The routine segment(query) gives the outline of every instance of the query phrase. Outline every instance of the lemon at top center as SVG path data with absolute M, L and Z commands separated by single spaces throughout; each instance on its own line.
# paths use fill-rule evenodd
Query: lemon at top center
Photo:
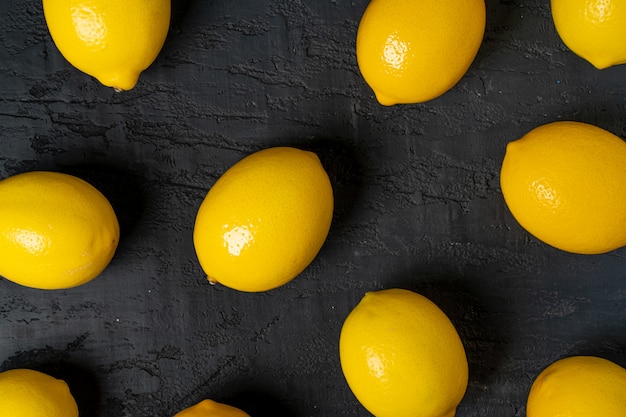
M 56 46 L 68 62 L 78 69 L 98 79 L 102 84 L 120 90 L 131 90 L 136 84 L 141 72 L 148 68 L 157 57 L 163 46 L 169 30 L 171 14 L 171 0 L 43 0 L 43 11 L 50 34 Z
M 453 87 L 468 70 L 478 51 L 483 39 L 486 22 L 486 9 L 484 0 L 372 0 L 364 12 L 357 31 L 356 48 L 357 63 L 364 79 L 373 90 L 379 102 L 384 105 L 425 102 L 441 95 Z
M 333 214 L 333 192 L 329 178 L 316 154 L 298 149 L 287 147 L 276 147 L 257 152 L 241 160 L 224 173 L 208 192 L 198 211 L 194 228 L 194 243 L 199 262 L 210 280 L 238 290 L 254 292 L 269 290 L 289 282 L 304 270 L 313 260 L 321 248 L 328 234 Z

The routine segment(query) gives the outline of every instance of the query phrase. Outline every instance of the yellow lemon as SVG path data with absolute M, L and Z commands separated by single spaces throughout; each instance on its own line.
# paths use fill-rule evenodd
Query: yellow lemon
M 13 369 L 0 373 L 0 408 L 2 417 L 79 417 L 78 408 L 68 386 L 64 381 L 35 370 L 25 369 Z
M 561 250 L 582 254 L 595 254 L 607 252 L 626 245 L 626 143 L 614 134 L 590 124 L 568 121 L 560 121 L 539 126 L 522 137 L 508 144 L 501 168 L 500 181 L 504 199 L 511 213 L 523 228 L 540 240 Z
M 25 286 L 42 289 L 60 289 L 74 287 L 90 281 L 102 272 L 114 255 L 119 239 L 119 225 L 112 207 L 104 195 L 87 182 L 74 176 L 55 172 L 33 171 L 12 176 L 0 181 L 0 275 L 11 281 Z
M 577 55 L 588 61 L 598 69 L 602 69 L 612 66 L 626 63 L 626 3 L 622 0 L 551 0 L 551 11 L 556 30 L 565 45 Z
M 465 393 L 468 382 L 468 365 L 464 348 L 456 329 L 443 311 L 429 299 L 412 291 L 401 289 L 387 289 L 379 291 L 368 292 L 346 318 L 340 333 L 339 348 L 341 366 L 349 387 L 363 406 L 376 417 L 453 417 Z
M 208 399 L 206 399 L 193 406 L 179 412 L 173 417 L 250 417 L 247 413 L 235 407 Z
M 363 14 L 358 28 L 356 40 L 356 55 L 359 68 L 364 79 L 374 92 L 378 101 L 383 105 L 418 103 L 434 99 L 451 89 L 466 73 L 478 52 L 484 35 L 486 20 L 486 9 L 484 0 L 372 0 Z
M 329 178 L 316 154 L 298 149 L 287 147 L 274 147 L 251 154 L 234 165 L 221 176 L 207 194 L 198 211 L 194 228 L 194 244 L 200 264 L 211 282 L 218 282 L 233 289 L 251 292 L 265 291 L 287 283 L 301 273 L 313 260 L 323 245 L 329 231 L 333 213 L 333 192 Z
M 43 9 L 46 22 L 54 43 L 68 62 L 78 69 L 98 79 L 102 84 L 120 90 L 130 90 L 135 86 L 141 73 L 153 63 L 163 46 L 169 29 L 171 10 L 170 0 L 43 0 Z
M 593 356 L 573 356 L 556 361 L 542 371 L 531 386 L 527 403 L 527 417 L 624 417 L 626 413 L 626 369 L 608 360 Z

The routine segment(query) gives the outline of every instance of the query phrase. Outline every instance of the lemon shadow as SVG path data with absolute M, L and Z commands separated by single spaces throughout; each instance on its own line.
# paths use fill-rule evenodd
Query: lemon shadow
M 253 417 L 291 417 L 298 414 L 290 408 L 270 391 L 261 386 L 252 386 L 230 397 L 224 398 L 223 402 L 241 409 Z
M 476 288 L 472 288 L 469 284 L 472 280 L 465 277 L 455 276 L 450 274 L 428 273 L 410 273 L 398 278 L 389 280 L 385 288 L 390 288 L 394 287 L 407 289 L 418 293 L 426 297 L 436 304 L 448 317 L 454 325 L 464 345 L 469 365 L 469 383 L 465 398 L 478 398 L 484 394 L 482 387 L 494 384 L 495 376 L 505 360 L 504 356 L 511 339 L 511 332 L 506 330 L 511 328 L 511 323 L 505 314 L 501 314 L 494 308 L 499 303 L 495 300 L 488 299 Z
M 120 227 L 120 244 L 131 235 L 144 213 L 146 196 L 145 192 L 149 187 L 146 180 L 125 170 L 111 166 L 96 164 L 91 165 L 68 165 L 57 167 L 56 171 L 75 176 L 88 182 L 102 193 L 110 202 L 117 217 Z
M 290 146 L 313 152 L 319 157 L 321 163 L 328 175 L 333 189 L 334 204 L 333 221 L 329 235 L 333 235 L 333 226 L 349 218 L 361 197 L 363 186 L 363 167 L 366 156 L 364 151 L 360 150 L 353 139 L 331 136 L 317 136 L 306 138 L 282 139 L 278 142 L 267 146 Z
M 570 356 L 594 356 L 603 358 L 611 361 L 625 368 L 626 368 L 626 337 L 623 332 L 619 335 L 615 332 L 607 331 L 603 332 L 578 343 L 574 344 L 566 350 L 562 352 L 562 356 L 552 359 L 555 360 Z

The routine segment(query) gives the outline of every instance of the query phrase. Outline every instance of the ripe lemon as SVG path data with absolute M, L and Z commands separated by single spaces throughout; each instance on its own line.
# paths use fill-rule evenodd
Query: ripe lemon
M 551 11 L 556 30 L 565 45 L 577 55 L 588 61 L 598 69 L 602 69 L 612 66 L 626 63 L 626 3 L 622 0 L 551 0 Z
M 534 129 L 520 139 L 511 142 L 507 145 L 500 175 L 501 188 L 504 199 L 512 214 L 522 227 L 543 242 L 565 251 L 582 254 L 596 254 L 611 251 L 626 244 L 626 143 L 614 134 L 593 125 L 569 121 L 563 121 L 545 124 Z
M 556 361 L 542 371 L 531 386 L 527 403 L 527 417 L 593 417 L 597 416 L 606 417 L 622 417 L 626 415 L 626 369 L 608 360 L 592 356 L 573 356 Z
M 120 90 L 131 90 L 136 84 L 140 74 L 153 63 L 163 46 L 169 29 L 171 10 L 170 0 L 43 0 L 43 9 L 46 22 L 54 43 L 68 62 L 78 69 L 94 77 L 105 85 Z
M 316 154 L 298 149 L 287 147 L 274 147 L 257 152 L 241 160 L 224 173 L 209 191 L 198 211 L 194 228 L 194 244 L 200 264 L 211 282 L 218 282 L 233 289 L 251 292 L 265 291 L 287 283 L 301 273 L 313 260 L 321 248 L 328 234 L 333 214 L 333 192 L 329 178 Z
M 363 406 L 376 417 L 453 417 L 465 393 L 468 382 L 468 365 L 463 345 L 452 323 L 441 309 L 426 297 L 411 291 L 400 289 L 389 289 L 367 293 L 345 320 L 340 334 L 339 349 L 341 366 L 349 387 Z
M 424 102 L 436 98 L 451 89 L 465 74 L 476 56 L 483 39 L 486 21 L 486 9 L 484 0 L 372 0 L 363 14 L 357 31 L 356 46 L 357 63 L 364 79 L 374 92 L 380 104 L 388 105 Z
M 119 225 L 112 207 L 104 195 L 87 182 L 74 176 L 55 172 L 33 171 L 12 176 L 0 181 L 0 275 L 11 281 L 25 286 L 42 289 L 60 289 L 74 287 L 90 281 L 103 271 L 114 255 L 119 239 Z
M 35 370 L 25 369 L 13 369 L 0 373 L 0 408 L 2 417 L 79 417 L 78 408 L 68 386 L 64 381 Z
M 193 406 L 179 412 L 173 417 L 250 417 L 247 413 L 235 407 L 208 399 L 206 399 Z

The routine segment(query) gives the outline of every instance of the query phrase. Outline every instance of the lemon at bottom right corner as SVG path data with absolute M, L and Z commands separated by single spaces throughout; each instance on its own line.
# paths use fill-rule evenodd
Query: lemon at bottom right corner
M 541 241 L 564 251 L 580 254 L 597 254 L 609 252 L 626 245 L 626 142 L 614 134 L 593 124 L 574 121 L 556 121 L 536 127 L 518 139 L 507 144 L 500 172 L 500 183 L 504 201 L 516 221 L 527 231 Z
M 594 356 L 571 356 L 555 361 L 547 367 L 537 376 L 530 389 L 527 404 L 527 417 L 624 417 L 626 413 L 626 369 L 609 360 Z
M 367 292 L 345 319 L 340 333 L 339 348 L 341 367 L 349 387 L 359 402 L 376 417 L 453 417 L 467 389 L 469 369 L 464 347 L 455 327 L 445 313 L 434 303 L 423 295 L 406 289 L 393 288 Z

